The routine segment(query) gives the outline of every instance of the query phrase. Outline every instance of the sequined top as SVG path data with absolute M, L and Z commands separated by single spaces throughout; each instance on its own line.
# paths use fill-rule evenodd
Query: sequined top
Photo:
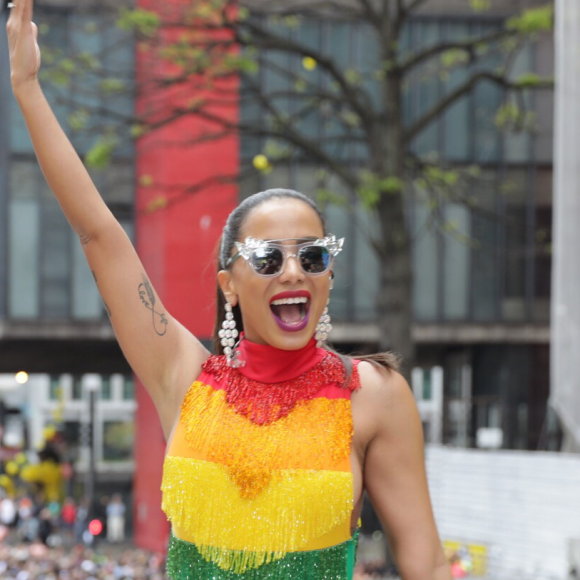
M 170 442 L 164 464 L 162 506 L 172 526 L 167 566 L 170 579 L 221 580 L 347 580 L 353 577 L 355 543 L 349 531 L 353 504 L 353 480 L 350 464 L 350 449 L 353 431 L 350 399 L 352 391 L 360 386 L 356 366 L 346 388 L 343 364 L 336 355 L 316 347 L 314 340 L 298 351 L 284 351 L 243 340 L 239 357 L 247 361 L 247 366 L 238 369 L 228 368 L 224 356 L 212 356 L 204 363 L 202 373 L 189 389 L 182 404 L 180 419 Z

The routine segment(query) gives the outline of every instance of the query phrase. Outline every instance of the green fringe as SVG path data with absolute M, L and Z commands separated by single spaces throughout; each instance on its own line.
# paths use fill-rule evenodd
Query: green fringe
M 288 553 L 285 557 L 240 574 L 222 569 L 215 564 L 207 561 L 203 558 L 194 544 L 178 539 L 171 535 L 167 555 L 167 573 L 170 580 L 352 580 L 358 536 L 358 530 L 353 538 L 341 544 L 325 549 L 312 551 Z

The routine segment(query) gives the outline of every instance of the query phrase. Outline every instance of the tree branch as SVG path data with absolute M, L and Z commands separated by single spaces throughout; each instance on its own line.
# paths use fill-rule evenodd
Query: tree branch
M 359 0 L 360 3 L 371 24 L 378 21 L 378 14 L 373 8 L 372 4 L 372 0 Z
M 238 123 L 232 122 L 205 111 L 200 111 L 195 113 L 207 120 L 215 123 L 234 132 L 238 131 L 243 134 L 255 136 L 270 137 L 286 141 L 299 148 L 307 154 L 313 155 L 314 160 L 327 167 L 341 179 L 350 188 L 355 189 L 358 183 L 357 179 L 340 160 L 332 158 L 313 142 L 295 131 L 285 123 L 284 129 L 278 131 L 271 129 Z
M 339 85 L 343 93 L 359 116 L 367 130 L 370 130 L 372 123 L 372 116 L 373 104 L 369 96 L 363 91 L 355 89 L 346 79 L 333 60 L 313 51 L 312 49 L 287 39 L 282 38 L 273 34 L 264 28 L 258 26 L 254 23 L 247 21 L 243 24 L 262 39 L 253 38 L 250 43 L 236 30 L 237 38 L 241 46 L 251 45 L 261 49 L 272 49 L 287 52 L 305 57 L 313 57 L 320 66 L 324 68 Z
M 409 145 L 415 137 L 457 100 L 468 93 L 482 80 L 489 80 L 502 87 L 509 90 L 522 90 L 527 87 L 519 86 L 517 82 L 511 82 L 502 74 L 493 73 L 488 71 L 479 71 L 470 77 L 467 81 L 437 103 L 418 120 L 405 130 L 403 138 L 405 145 Z M 539 81 L 533 88 L 538 89 L 552 88 L 553 82 L 544 79 Z
M 199 193 L 211 186 L 233 184 L 238 182 L 245 176 L 237 171 L 235 174 L 227 175 L 215 175 L 204 179 L 194 184 L 177 186 L 175 185 L 155 184 L 165 191 L 172 189 L 181 191 L 176 195 L 174 195 L 168 199 L 163 197 L 164 203 L 158 206 L 156 205 L 155 200 L 144 207 L 137 209 L 137 215 L 145 215 L 166 209 L 180 202 L 185 197 Z
M 447 42 L 439 43 L 414 54 L 400 65 L 399 68 L 404 73 L 415 67 L 419 64 L 433 57 L 450 50 L 462 50 L 470 54 L 470 60 L 473 61 L 475 57 L 475 50 L 478 44 L 489 43 L 516 34 L 512 31 L 503 30 L 493 32 L 486 36 L 475 39 L 464 41 Z

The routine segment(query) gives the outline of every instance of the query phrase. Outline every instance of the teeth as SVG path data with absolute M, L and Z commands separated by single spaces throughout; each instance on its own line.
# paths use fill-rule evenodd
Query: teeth
M 306 303 L 308 299 L 305 297 L 298 297 L 294 298 L 285 298 L 276 300 L 271 303 L 271 305 L 295 304 L 302 304 Z

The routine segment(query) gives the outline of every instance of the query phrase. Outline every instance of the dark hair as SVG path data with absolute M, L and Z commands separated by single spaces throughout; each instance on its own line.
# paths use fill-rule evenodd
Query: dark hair
M 218 243 L 217 254 L 217 270 L 225 270 L 227 261 L 231 257 L 235 242 L 240 240 L 241 231 L 248 216 L 252 210 L 266 202 L 275 199 L 295 199 L 305 203 L 314 210 L 319 218 L 323 228 L 324 235 L 327 235 L 325 220 L 319 209 L 314 201 L 302 193 L 288 189 L 277 188 L 263 191 L 252 195 L 241 202 L 232 212 L 229 216 L 224 227 L 222 235 Z M 345 368 L 345 385 L 352 373 L 352 358 L 369 362 L 377 367 L 390 370 L 397 370 L 399 366 L 398 356 L 390 352 L 350 357 L 340 354 L 326 346 L 326 348 L 339 356 Z M 225 297 L 218 283 L 216 298 L 217 303 L 215 324 L 212 339 L 215 354 L 223 354 L 223 349 L 218 333 L 225 318 Z M 232 309 L 237 328 L 239 332 L 243 331 L 243 322 L 239 305 L 235 305 Z

